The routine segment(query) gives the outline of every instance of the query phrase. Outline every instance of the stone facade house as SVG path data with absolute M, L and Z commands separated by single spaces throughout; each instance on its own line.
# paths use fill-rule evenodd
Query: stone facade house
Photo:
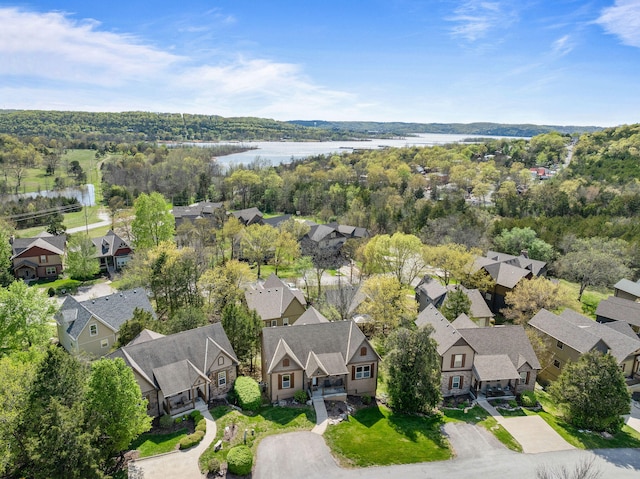
M 615 357 L 626 378 L 639 378 L 640 354 L 640 340 L 630 327 L 625 322 L 611 322 L 601 324 L 570 309 L 566 309 L 559 316 L 545 309 L 541 309 L 529 322 L 529 326 L 535 329 L 542 337 L 546 346 L 546 355 L 544 367 L 540 373 L 540 378 L 548 382 L 556 380 L 567 362 L 575 362 L 584 354 L 591 351 L 597 351 L 610 354 Z
M 154 339 L 148 334 L 145 340 L 134 341 L 110 354 L 110 358 L 121 357 L 133 371 L 143 396 L 148 400 L 148 414 L 155 417 L 165 414 L 175 415 L 205 405 L 211 400 L 224 396 L 230 391 L 237 376 L 238 360 L 220 322 Z
M 453 322 L 449 322 L 432 304 L 418 315 L 416 322 L 417 327 L 431 326 L 441 360 L 441 392 L 443 397 L 470 394 L 475 397 L 514 396 L 526 390 L 533 390 L 540 364 L 525 332 L 522 326 L 479 327 L 467 317 L 462 315 Z
M 84 353 L 92 357 L 100 357 L 105 355 L 112 349 L 118 338 L 118 333 L 122 324 L 133 318 L 134 309 L 138 308 L 150 312 L 155 318 L 155 313 L 152 308 L 145 290 L 141 289 L 134 289 L 108 295 L 84 301 L 78 301 L 72 296 L 67 296 L 55 317 L 60 344 L 68 351 L 75 354 Z
M 251 288 L 245 291 L 245 298 L 249 309 L 255 310 L 263 321 L 265 327 L 280 326 L 285 326 L 294 324 L 297 319 L 305 312 L 307 303 L 302 291 L 296 288 L 289 286 L 273 274 L 263 283 L 258 283 Z
M 63 259 L 66 249 L 66 235 L 60 235 L 56 236 L 43 232 L 35 237 L 29 238 L 11 238 L 12 252 L 12 268 L 15 276 L 26 281 L 45 279 L 57 279 L 63 270 Z
M 313 398 L 320 397 L 342 400 L 347 394 L 374 397 L 376 393 L 378 366 L 380 358 L 368 340 L 353 321 L 341 321 L 329 322 L 324 318 L 317 322 L 289 327 L 265 328 L 262 333 L 262 380 L 266 387 L 267 395 L 272 402 L 292 398 L 298 390 L 307 391 Z

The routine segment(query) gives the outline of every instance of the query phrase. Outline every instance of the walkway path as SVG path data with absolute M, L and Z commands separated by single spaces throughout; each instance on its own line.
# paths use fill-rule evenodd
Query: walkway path
M 321 396 L 320 398 L 313 398 L 313 405 L 315 409 L 316 415 L 316 425 L 311 432 L 319 435 L 323 435 L 327 427 L 328 423 L 328 415 L 325 404 L 324 400 Z
M 184 451 L 176 451 L 166 454 L 137 460 L 130 465 L 129 474 L 129 479 L 201 479 L 205 476 L 200 472 L 198 461 L 200 456 L 213 441 L 216 435 L 216 425 L 209 411 L 201 411 L 207 423 L 207 428 L 205 436 L 198 446 Z
M 513 417 L 503 417 L 486 399 L 478 399 L 478 404 L 490 413 L 514 438 L 522 447 L 524 453 L 537 453 L 570 450 L 575 448 L 567 442 L 538 415 Z
M 98 213 L 98 216 L 102 221 L 81 226 L 78 227 L 68 228 L 65 233 L 71 234 L 73 233 L 84 232 L 88 229 L 94 229 L 102 227 L 111 225 L 111 221 L 108 213 L 102 211 Z

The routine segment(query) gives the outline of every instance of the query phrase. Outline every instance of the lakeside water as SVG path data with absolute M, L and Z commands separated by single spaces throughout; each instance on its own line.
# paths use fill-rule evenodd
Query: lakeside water
M 301 142 L 284 141 L 272 142 L 244 142 L 240 144 L 256 149 L 217 158 L 218 163 L 223 165 L 236 164 L 249 164 L 257 158 L 268 161 L 273 165 L 289 162 L 293 159 L 299 159 L 321 154 L 327 154 L 347 152 L 351 152 L 355 149 L 377 149 L 389 147 L 430 146 L 453 143 L 458 143 L 477 135 L 437 134 L 421 134 L 414 137 L 409 137 L 398 139 L 372 139 L 364 141 L 351 141 Z M 197 143 L 196 146 L 212 146 L 221 143 Z M 494 136 L 480 135 L 484 138 L 503 138 Z

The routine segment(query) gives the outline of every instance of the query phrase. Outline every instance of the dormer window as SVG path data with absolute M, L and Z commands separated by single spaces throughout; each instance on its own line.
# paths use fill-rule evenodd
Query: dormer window
M 290 362 L 289 358 L 285 358 L 284 360 L 283 358 L 282 365 L 284 367 L 288 367 L 290 366 Z

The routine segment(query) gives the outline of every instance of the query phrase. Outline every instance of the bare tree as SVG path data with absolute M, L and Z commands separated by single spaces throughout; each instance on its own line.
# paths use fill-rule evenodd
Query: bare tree
M 536 479 L 598 479 L 602 477 L 602 473 L 595 464 L 595 460 L 594 456 L 589 458 L 584 458 L 571 469 L 564 465 L 556 468 L 552 468 L 545 466 L 541 466 L 536 469 Z

